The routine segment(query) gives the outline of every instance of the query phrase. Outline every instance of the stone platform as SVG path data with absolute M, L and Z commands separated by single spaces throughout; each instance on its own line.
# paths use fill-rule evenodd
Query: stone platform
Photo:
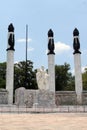
M 83 113 L 87 113 L 87 104 L 86 106 L 74 105 L 76 106 L 69 105 L 71 106 L 64 106 L 66 105 L 62 106 L 59 106 L 55 108 L 43 108 L 45 107 L 39 108 L 28 108 L 24 106 L 24 108 L 22 105 L 22 107 L 14 105 L 0 105 L 0 113 L 80 113 L 78 112 Z

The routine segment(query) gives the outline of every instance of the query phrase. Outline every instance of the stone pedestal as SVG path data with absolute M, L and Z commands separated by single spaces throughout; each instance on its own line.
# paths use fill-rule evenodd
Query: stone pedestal
M 75 71 L 75 89 L 77 96 L 77 104 L 82 104 L 82 79 L 81 66 L 81 57 L 80 53 L 76 53 L 75 55 L 74 53 L 74 57 Z
M 55 56 L 54 54 L 49 54 L 48 57 L 48 67 L 49 81 L 49 90 L 55 93 L 55 63 L 54 65 L 55 62 L 55 58 L 54 60 Z
M 38 108 L 38 94 L 39 90 L 35 90 L 33 93 L 33 108 Z
M 34 102 L 33 107 L 36 108 L 55 108 L 56 107 L 55 102 L 55 93 L 53 92 L 48 91 L 50 90 L 46 91 L 48 90 L 39 90 L 35 92 L 37 93 L 33 96 L 35 96 L 34 99 L 35 99 Z
M 23 87 L 21 87 L 15 90 L 15 104 L 18 106 L 26 106 L 26 89 Z
M 7 53 L 7 64 L 6 77 L 6 89 L 8 92 L 8 104 L 13 104 L 13 88 L 14 74 L 14 51 L 12 50 L 8 50 Z
M 26 107 L 33 108 L 55 108 L 56 107 L 55 102 L 55 93 L 53 92 L 48 91 L 50 90 L 28 90 L 22 87 L 17 89 L 16 88 L 15 95 L 15 104 L 18 106 Z
M 0 89 L 0 104 L 8 104 L 8 91 L 5 89 Z

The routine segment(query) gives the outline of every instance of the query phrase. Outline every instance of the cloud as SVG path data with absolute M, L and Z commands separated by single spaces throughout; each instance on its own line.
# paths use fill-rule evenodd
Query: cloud
M 85 0 L 83 0 L 82 3 L 84 5 L 86 5 L 87 3 L 87 1 Z
M 86 68 L 87 70 L 87 66 L 81 68 L 83 74 L 85 71 Z
M 24 38 L 20 38 L 16 40 L 16 42 L 21 43 L 26 43 L 26 39 Z M 34 51 L 34 48 L 30 47 L 27 49 L 30 53 L 30 51 Z M 32 39 L 28 38 L 28 43 L 32 41 Z
M 15 60 L 14 64 L 18 64 L 20 62 L 16 61 Z
M 82 55 L 86 55 L 87 53 L 87 49 L 83 49 L 82 51 Z
M 17 39 L 17 42 L 20 43 L 25 43 L 26 41 L 26 39 L 24 38 L 21 38 Z M 29 38 L 28 37 L 28 42 L 31 42 L 33 40 Z
M 81 72 L 84 73 L 86 68 L 87 68 L 87 66 L 83 66 L 85 67 L 81 67 Z M 72 75 L 75 75 L 75 70 L 74 69 L 71 71 Z
M 34 51 L 34 48 L 30 47 L 29 46 L 28 51 Z
M 59 54 L 70 51 L 71 49 L 72 48 L 68 45 L 59 41 L 60 42 L 55 43 L 55 53 L 58 54 Z

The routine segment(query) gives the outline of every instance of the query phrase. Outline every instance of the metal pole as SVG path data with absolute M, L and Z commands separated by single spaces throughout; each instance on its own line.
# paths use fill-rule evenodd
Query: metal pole
M 27 82 L 27 53 L 28 41 L 28 25 L 26 25 L 26 59 L 25 72 L 25 81 L 26 85 L 25 83 L 26 89 L 28 87 Z

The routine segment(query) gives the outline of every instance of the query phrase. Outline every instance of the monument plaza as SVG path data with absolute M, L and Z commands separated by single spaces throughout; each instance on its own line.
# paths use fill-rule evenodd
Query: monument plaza
M 86 106 L 87 104 L 87 92 L 83 92 L 82 78 L 81 69 L 81 56 L 80 47 L 79 32 L 77 28 L 74 29 L 73 34 L 73 47 L 74 51 L 73 54 L 74 58 L 75 74 L 75 91 L 55 91 L 55 51 L 54 34 L 51 28 L 47 33 L 48 39 L 48 44 L 47 42 L 48 50 L 47 54 L 48 60 L 48 73 L 45 69 L 44 66 L 42 66 L 38 69 L 37 70 L 36 75 L 36 79 L 38 87 L 38 89 L 36 90 L 30 89 L 26 89 L 25 86 L 20 86 L 19 88 L 15 90 L 14 98 L 15 100 L 13 104 L 13 98 L 14 78 L 14 62 L 15 42 L 15 38 L 14 27 L 12 23 L 8 26 L 8 32 L 7 47 L 6 52 L 7 50 L 7 59 L 6 78 L 6 89 L 1 89 L 0 92 L 0 111 L 3 112 L 35 112 L 52 112 L 77 112 L 86 112 L 87 110 Z M 25 85 L 26 85 L 26 79 L 25 81 Z M 75 106 L 78 105 L 80 106 Z

